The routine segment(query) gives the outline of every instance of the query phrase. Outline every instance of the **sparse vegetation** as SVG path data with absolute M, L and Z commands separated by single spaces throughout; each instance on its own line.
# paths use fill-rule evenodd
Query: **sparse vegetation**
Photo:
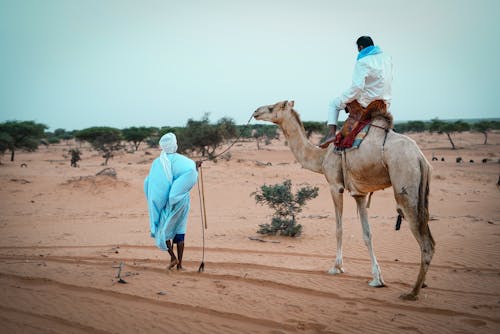
M 273 215 L 271 224 L 259 224 L 260 228 L 257 232 L 261 234 L 277 235 L 278 231 L 281 235 L 294 237 L 300 235 L 302 230 L 302 225 L 297 223 L 297 214 L 301 212 L 303 207 L 307 201 L 318 196 L 319 188 L 307 186 L 300 188 L 294 195 L 292 192 L 292 184 L 290 180 L 286 180 L 281 184 L 269 185 L 262 185 L 260 190 L 252 194 L 258 204 L 264 205 L 265 204 L 275 211 Z
M 78 150 L 80 149 L 72 148 L 74 149 L 70 149 L 69 152 L 71 155 L 71 167 L 78 167 L 78 166 L 77 162 L 81 160 L 81 152 Z
M 496 129 L 500 129 L 500 122 L 496 121 L 479 121 L 481 122 L 474 123 L 472 126 L 472 130 L 478 132 L 482 133 L 484 136 L 484 140 L 483 144 L 486 145 L 488 140 L 488 133 L 492 130 Z
M 451 123 L 449 122 L 445 122 L 435 118 L 430 122 L 429 130 L 431 133 L 436 132 L 440 134 L 446 134 L 452 146 L 452 149 L 457 149 L 452 139 L 452 134 L 470 130 L 470 125 L 464 121 L 460 120 Z
M 75 136 L 76 139 L 89 142 L 94 149 L 102 153 L 102 156 L 105 160 L 103 164 L 107 165 L 109 159 L 114 156 L 114 152 L 119 150 L 122 148 L 121 141 L 121 132 L 119 129 L 108 127 L 90 127 L 77 132 Z
M 193 151 L 199 152 L 202 156 L 206 156 L 210 159 L 214 158 L 216 149 L 222 145 L 225 140 L 236 137 L 237 130 L 233 120 L 226 117 L 221 119 L 215 124 L 210 124 L 209 115 L 205 114 L 200 121 L 191 119 L 188 120 L 185 128 L 179 129 L 176 133 L 180 152 Z
M 130 127 L 121 130 L 124 141 L 131 142 L 135 151 L 137 151 L 141 143 L 143 142 L 149 137 L 153 134 L 156 129 L 151 127 Z
M 4 153 L 8 149 L 11 153 L 11 161 L 14 161 L 15 155 L 15 151 L 18 149 L 24 149 L 30 151 L 35 151 L 38 147 L 45 136 L 44 132 L 47 126 L 33 121 L 8 121 L 6 122 L 0 123 L 0 153 Z

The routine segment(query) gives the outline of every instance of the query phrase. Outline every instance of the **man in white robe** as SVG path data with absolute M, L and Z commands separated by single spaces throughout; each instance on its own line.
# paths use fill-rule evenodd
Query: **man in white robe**
M 383 101 L 386 107 L 387 112 L 390 108 L 392 97 L 392 91 L 393 69 L 392 58 L 384 53 L 378 46 L 374 45 L 373 40 L 368 36 L 361 36 L 356 41 L 358 53 L 353 74 L 351 87 L 331 102 L 329 106 L 328 115 L 328 119 L 329 133 L 324 141 L 318 146 L 325 148 L 335 141 L 337 125 L 340 110 L 346 109 L 346 112 L 349 112 L 348 108 L 351 102 L 356 101 L 363 108 L 367 108 L 373 101 Z

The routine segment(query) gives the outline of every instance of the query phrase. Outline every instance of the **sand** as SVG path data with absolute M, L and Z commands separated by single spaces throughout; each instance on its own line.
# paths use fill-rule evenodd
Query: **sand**
M 500 173 L 500 133 L 489 134 L 489 145 L 482 145 L 483 135 L 475 133 L 461 133 L 454 136 L 458 150 L 452 150 L 446 136 L 435 134 L 411 134 L 430 161 L 434 154 L 430 201 L 430 227 L 436 241 L 436 252 L 427 276 L 428 287 L 422 290 L 418 301 L 402 301 L 399 295 L 410 290 L 416 279 L 420 258 L 418 245 L 404 220 L 400 232 L 394 229 L 397 214 L 391 188 L 375 193 L 369 213 L 375 249 L 387 287 L 375 289 L 367 285 L 371 275 L 369 256 L 363 241 L 354 201 L 346 194 L 344 205 L 344 274 L 335 276 L 326 273 L 334 262 L 336 242 L 333 205 L 323 176 L 301 168 L 283 141 L 276 140 L 258 150 L 255 142 L 238 143 L 232 148 L 230 161 L 206 162 L 203 166 L 208 228 L 205 232 L 205 272 L 197 273 L 202 255 L 202 231 L 198 189 L 194 187 L 185 252 L 185 271 L 167 271 L 168 255 L 156 248 L 150 236 L 146 204 L 141 185 L 158 150 L 141 147 L 136 153 L 120 153 L 108 165 L 116 170 L 118 178 L 94 175 L 104 168 L 100 155 L 84 146 L 79 168 L 71 168 L 67 151 L 72 142 L 42 147 L 36 153 L 17 152 L 15 162 L 10 162 L 8 153 L 1 158 L 0 173 L 0 323 L 2 333 L 393 333 L 500 333 L 500 191 L 497 183 Z M 308 203 L 299 217 L 304 232 L 297 238 L 258 235 L 258 224 L 269 222 L 272 214 L 269 208 L 256 204 L 251 194 L 264 184 L 280 183 L 290 178 L 294 186 L 307 185 L 320 187 L 320 195 Z M 121 278 L 128 284 L 118 284 L 117 273 L 122 262 Z M 460 165 L 454 161 L 459 155 L 464 161 Z

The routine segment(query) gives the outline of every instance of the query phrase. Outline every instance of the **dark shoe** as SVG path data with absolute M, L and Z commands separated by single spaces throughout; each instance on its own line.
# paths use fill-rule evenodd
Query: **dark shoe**
M 336 137 L 335 135 L 331 136 L 328 136 L 325 140 L 325 141 L 319 144 L 319 147 L 325 149 L 323 148 L 327 148 L 330 144 L 334 142 Z
M 319 145 L 320 148 L 327 148 L 330 144 L 334 142 L 336 137 L 336 125 L 329 125 L 329 133 L 326 139 L 321 143 Z

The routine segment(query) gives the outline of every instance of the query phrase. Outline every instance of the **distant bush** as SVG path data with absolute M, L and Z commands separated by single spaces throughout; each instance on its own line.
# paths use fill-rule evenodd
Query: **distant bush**
M 179 150 L 180 152 L 193 151 L 199 152 L 202 156 L 206 156 L 210 159 L 214 159 L 216 149 L 222 145 L 225 140 L 236 137 L 237 133 L 236 126 L 231 118 L 224 117 L 215 124 L 210 124 L 209 115 L 205 114 L 200 120 L 189 119 L 185 127 L 177 130 L 176 133 Z
M 299 189 L 294 195 L 291 190 L 292 185 L 290 180 L 285 180 L 282 184 L 270 185 L 272 186 L 262 185 L 260 191 L 253 193 L 256 203 L 269 205 L 270 208 L 276 210 L 272 218 L 271 224 L 259 224 L 260 228 L 257 232 L 261 234 L 268 234 L 275 235 L 279 232 L 281 235 L 294 237 L 300 235 L 303 226 L 297 223 L 297 214 L 301 212 L 303 207 L 307 201 L 318 196 L 319 188 L 307 186 Z
M 7 149 L 11 151 L 11 161 L 14 161 L 15 153 L 16 149 L 24 149 L 30 151 L 35 151 L 38 147 L 44 137 L 45 137 L 44 132 L 47 126 L 33 121 L 8 121 L 6 122 L 0 123 L 0 153 L 4 153 Z
M 327 129 L 328 129 L 326 122 L 307 121 L 303 121 L 303 125 L 306 132 L 306 138 L 307 136 L 308 140 L 313 133 L 323 134 L 327 133 Z
M 131 142 L 135 150 L 136 151 L 137 151 L 141 143 L 144 141 L 153 134 L 156 129 L 151 127 L 128 127 L 130 128 L 125 128 L 121 130 L 124 141 Z
M 498 121 L 481 121 L 477 122 L 472 125 L 472 130 L 478 132 L 482 133 L 484 136 L 484 140 L 483 144 L 486 145 L 487 143 L 488 138 L 488 134 L 491 130 L 495 130 L 500 129 L 500 122 Z
M 457 133 L 470 130 L 470 125 L 464 121 L 460 120 L 453 122 L 448 122 L 442 121 L 437 118 L 430 121 L 429 130 L 431 133 L 436 132 L 440 134 L 446 134 L 452 146 L 452 149 L 456 149 L 456 148 L 451 136 L 453 133 Z
M 407 121 L 409 122 L 400 123 L 396 123 L 394 127 L 394 130 L 399 133 L 412 132 L 423 132 L 427 130 L 428 129 L 428 125 L 426 122 L 422 121 Z
M 122 137 L 119 129 L 108 127 L 91 127 L 79 131 L 75 134 L 75 138 L 79 140 L 89 142 L 94 149 L 102 153 L 105 160 L 103 164 L 107 165 L 109 159 L 114 156 L 114 152 L 119 150 L 123 148 L 121 144 Z
M 78 150 L 80 149 L 70 149 L 69 152 L 71 155 L 71 164 L 70 162 L 71 167 L 78 167 L 78 166 L 77 162 L 81 160 L 81 152 Z

